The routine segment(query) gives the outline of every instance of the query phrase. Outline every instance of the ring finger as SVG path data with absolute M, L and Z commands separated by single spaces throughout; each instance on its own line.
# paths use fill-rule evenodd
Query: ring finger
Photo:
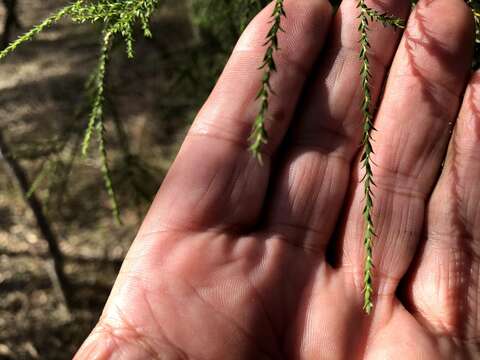
M 463 0 L 423 0 L 417 4 L 411 16 L 393 63 L 382 102 L 375 123 L 374 144 L 373 173 L 376 186 L 374 190 L 374 220 L 377 236 L 374 248 L 374 277 L 376 281 L 375 288 L 388 299 L 392 300 L 399 281 L 405 274 L 416 251 L 423 225 L 426 202 L 431 192 L 442 163 L 450 135 L 451 125 L 455 120 L 470 69 L 473 39 L 473 23 L 470 11 Z M 342 230 L 341 266 L 359 288 L 363 286 L 364 252 L 362 241 L 364 229 L 363 198 L 362 169 L 358 168 L 351 180 L 352 188 L 349 204 L 345 212 L 346 222 Z

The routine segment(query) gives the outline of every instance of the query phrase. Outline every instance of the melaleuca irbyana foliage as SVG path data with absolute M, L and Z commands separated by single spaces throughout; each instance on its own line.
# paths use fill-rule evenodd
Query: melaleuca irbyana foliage
M 272 90 L 270 82 L 272 75 L 277 69 L 276 63 L 274 57 L 275 52 L 279 50 L 278 33 L 282 31 L 281 24 L 282 17 L 286 17 L 283 0 L 276 0 L 272 15 L 271 27 L 267 34 L 266 51 L 260 69 L 263 70 L 263 74 L 260 89 L 256 97 L 260 102 L 260 109 L 254 123 L 250 137 L 250 150 L 260 163 L 262 162 L 261 150 L 263 145 L 267 143 L 266 119 L 269 109 L 270 97 Z

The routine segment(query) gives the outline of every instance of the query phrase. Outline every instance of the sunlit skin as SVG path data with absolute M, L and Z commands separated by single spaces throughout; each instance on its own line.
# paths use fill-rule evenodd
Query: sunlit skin
M 374 97 L 377 107 L 374 138 L 374 217 L 377 233 L 374 250 L 375 306 L 370 317 L 363 312 L 363 199 L 359 158 L 362 124 L 356 0 L 345 0 L 335 15 L 326 0 L 286 0 L 277 71 L 272 78 L 273 89 L 268 126 L 269 138 L 261 166 L 248 151 L 247 139 L 259 105 L 254 101 L 262 74 L 258 69 L 272 5 L 257 16 L 241 38 L 215 89 L 198 115 L 129 252 L 98 325 L 76 355 L 76 359 L 201 359 L 475 359 L 480 353 L 480 75 L 470 73 L 474 33 L 471 12 L 462 0 L 422 0 L 411 14 L 404 33 L 374 25 L 370 34 Z M 378 0 L 368 3 L 375 8 L 407 19 L 409 0 Z

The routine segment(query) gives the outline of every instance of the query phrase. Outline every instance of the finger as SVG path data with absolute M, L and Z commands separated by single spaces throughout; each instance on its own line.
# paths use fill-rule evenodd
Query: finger
M 462 0 L 423 0 L 418 3 L 412 13 L 392 66 L 381 105 L 375 122 L 374 145 L 373 170 L 375 185 L 374 190 L 374 220 L 377 235 L 374 247 L 375 278 L 377 282 L 375 287 L 382 295 L 392 295 L 409 265 L 416 250 L 423 224 L 426 200 L 433 187 L 444 156 L 450 135 L 451 125 L 455 120 L 472 60 L 473 34 L 473 23 L 470 11 Z M 343 270 L 352 274 L 351 278 L 360 289 L 363 285 L 364 257 L 363 240 L 364 225 L 363 216 L 363 186 L 360 182 L 364 171 L 358 167 L 351 180 L 352 191 L 346 211 L 346 221 L 342 231 L 341 264 Z
M 254 223 L 263 203 L 270 172 L 270 156 L 265 156 L 264 166 L 260 166 L 248 151 L 247 138 L 260 105 L 255 100 L 263 74 L 258 68 L 265 52 L 265 37 L 271 25 L 272 3 L 252 21 L 239 41 L 215 88 L 193 124 L 179 153 L 162 186 L 142 228 L 142 232 L 153 232 L 164 226 L 194 229 L 216 226 L 223 227 L 247 225 Z M 285 31 L 279 35 L 280 50 L 276 56 L 278 71 L 273 75 L 272 84 L 276 94 L 271 97 L 269 130 L 270 138 L 266 152 L 272 154 L 280 143 L 289 124 L 298 98 L 311 67 L 322 47 L 331 16 L 331 8 L 327 0 L 285 0 L 287 18 L 283 19 L 282 26 Z
M 480 126 L 480 73 L 477 72 L 472 78 L 465 96 L 452 140 L 450 144 L 445 167 L 429 203 L 426 230 L 426 240 L 413 268 L 411 280 L 408 286 L 408 298 L 412 311 L 438 333 L 468 339 L 478 339 L 480 335 L 480 304 L 479 300 L 480 290 Z
M 363 96 L 360 89 L 360 75 L 358 21 L 357 1 L 347 0 L 342 2 L 334 20 L 327 52 L 325 56 L 317 67 L 317 71 L 302 103 L 286 144 L 279 177 L 272 195 L 270 208 L 269 227 L 286 234 L 286 238 L 309 250 L 320 251 L 328 240 L 338 216 L 348 184 L 350 165 L 361 139 L 362 119 L 360 107 Z M 402 33 L 373 23 L 370 34 L 372 47 L 371 54 L 374 95 L 375 102 Z M 407 17 L 410 1 L 389 0 L 381 2 L 370 2 L 376 9 L 403 17 Z

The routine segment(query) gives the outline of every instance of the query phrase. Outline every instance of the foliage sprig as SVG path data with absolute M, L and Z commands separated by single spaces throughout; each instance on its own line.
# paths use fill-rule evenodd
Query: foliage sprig
M 362 140 L 363 152 L 361 158 L 362 166 L 364 173 L 362 180 L 364 189 L 364 206 L 363 210 L 364 224 L 364 233 L 363 240 L 365 256 L 364 263 L 364 274 L 363 285 L 364 303 L 363 308 L 366 313 L 370 314 L 374 307 L 373 300 L 373 271 L 374 267 L 373 258 L 373 251 L 374 239 L 376 236 L 373 218 L 373 188 L 375 184 L 373 177 L 372 164 L 373 147 L 374 115 L 372 100 L 371 82 L 372 78 L 369 56 L 369 51 L 371 47 L 368 36 L 370 28 L 369 21 L 379 22 L 385 27 L 389 26 L 395 29 L 404 28 L 405 24 L 402 19 L 382 13 L 369 7 L 364 0 L 358 0 L 357 7 L 360 12 L 358 17 L 359 21 L 358 31 L 360 36 L 360 52 L 359 56 L 361 64 L 360 77 L 363 96 L 361 107 L 362 116 L 364 117 Z
M 98 138 L 99 149 L 101 165 L 101 170 L 104 181 L 105 187 L 111 202 L 112 209 L 114 217 L 118 223 L 121 223 L 120 213 L 120 209 L 117 198 L 116 193 L 113 186 L 110 168 L 109 166 L 106 147 L 105 126 L 103 118 L 101 118 L 96 125 L 96 130 Z
M 42 22 L 34 27 L 24 34 L 20 36 L 14 41 L 10 43 L 7 47 L 0 52 L 0 60 L 5 58 L 8 55 L 17 49 L 22 44 L 32 40 L 39 34 L 59 21 L 64 17 L 70 13 L 73 9 L 81 4 L 82 0 L 75 3 L 65 7 L 53 14 L 47 18 Z
M 272 25 L 267 35 L 265 45 L 267 48 L 260 69 L 264 70 L 260 89 L 257 95 L 257 100 L 260 100 L 260 109 L 255 119 L 250 136 L 250 145 L 249 149 L 261 164 L 262 162 L 262 148 L 268 141 L 268 134 L 266 128 L 266 122 L 268 114 L 270 102 L 270 95 L 273 94 L 271 83 L 272 74 L 277 71 L 277 68 L 274 56 L 279 49 L 279 45 L 278 36 L 280 31 L 283 31 L 281 24 L 282 18 L 287 16 L 284 7 L 284 0 L 276 0 L 273 12 L 271 16 L 271 21 Z
M 86 156 L 87 154 L 95 127 L 98 122 L 103 121 L 104 105 L 105 100 L 104 96 L 105 88 L 105 81 L 108 58 L 109 58 L 109 51 L 111 42 L 112 34 L 111 32 L 104 32 L 102 40 L 101 49 L 96 71 L 92 74 L 92 78 L 89 84 L 92 88 L 93 95 L 92 106 L 87 127 L 82 145 L 82 155 Z

